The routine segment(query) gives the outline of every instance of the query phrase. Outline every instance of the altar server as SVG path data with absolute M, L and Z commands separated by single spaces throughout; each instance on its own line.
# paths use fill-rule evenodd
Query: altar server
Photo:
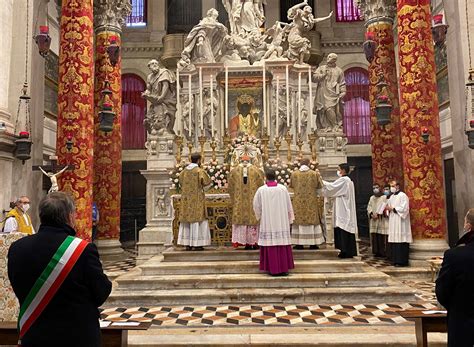
M 412 237 L 409 210 L 409 198 L 405 193 L 401 191 L 399 182 L 394 180 L 390 182 L 390 189 L 392 194 L 387 203 L 387 207 L 386 209 L 389 215 L 388 241 L 390 247 L 392 260 L 395 266 L 408 266 L 409 262 L 409 244 L 412 243 Z
M 197 153 L 191 154 L 191 163 L 179 174 L 179 183 L 181 187 L 181 204 L 179 220 L 180 224 L 177 244 L 186 246 L 186 250 L 203 250 L 203 246 L 207 246 L 211 244 L 211 240 L 210 231 L 208 223 L 205 202 L 205 189 L 209 187 L 212 182 L 208 174 L 200 167 L 201 163 L 201 155 Z
M 372 253 L 377 257 L 386 257 L 386 253 L 388 233 L 388 218 L 384 212 L 387 204 L 387 198 L 378 184 L 373 184 L 373 194 L 370 198 L 367 207 L 367 212 L 369 220 L 369 227 L 371 238 Z
M 266 176 L 267 183 L 258 189 L 255 195 L 253 203 L 254 211 L 257 218 L 260 221 L 258 245 L 260 246 L 260 270 L 265 271 L 274 276 L 282 276 L 287 275 L 289 270 L 294 268 L 294 264 L 291 245 L 290 232 L 290 224 L 292 224 L 294 219 L 294 215 L 289 193 L 285 186 L 276 183 L 276 178 L 275 171 L 271 169 L 266 169 Z
M 344 163 L 339 165 L 337 172 L 339 178 L 335 181 L 331 183 L 323 180 L 323 188 L 322 192 L 325 197 L 334 197 L 333 218 L 335 247 L 340 250 L 338 258 L 351 258 L 357 255 L 356 237 L 358 232 L 357 225 L 355 197 L 355 192 L 353 183 L 348 174 L 350 170 L 348 163 Z
M 252 206 L 253 199 L 258 188 L 265 183 L 263 171 L 258 168 L 254 165 L 250 163 L 250 157 L 244 154 L 241 158 L 239 165 L 232 169 L 229 175 L 229 182 L 228 191 L 230 198 L 232 209 L 232 242 L 234 247 L 245 246 L 245 249 L 257 249 L 258 237 L 258 222 L 255 216 Z
M 318 249 L 320 245 L 324 242 L 323 231 L 321 227 L 321 217 L 319 213 L 319 206 L 317 190 L 322 189 L 322 182 L 320 174 L 309 168 L 310 160 L 306 158 L 301 160 L 301 164 L 300 168 L 292 173 L 290 186 L 294 191 L 293 203 L 295 219 L 292 229 L 292 244 L 295 244 L 294 249 L 303 249 L 305 245 L 309 245 L 310 249 Z

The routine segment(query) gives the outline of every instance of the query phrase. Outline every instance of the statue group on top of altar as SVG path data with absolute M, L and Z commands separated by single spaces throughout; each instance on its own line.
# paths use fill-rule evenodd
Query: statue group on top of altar
M 283 23 L 278 21 L 262 34 L 261 28 L 265 21 L 263 6 L 266 0 L 222 0 L 228 15 L 231 32 L 229 34 L 227 29 L 223 24 L 218 22 L 218 12 L 213 7 L 208 11 L 206 16 L 193 28 L 185 40 L 184 47 L 178 66 L 180 70 L 184 69 L 193 70 L 195 63 L 205 63 L 222 62 L 228 65 L 252 65 L 263 60 L 288 59 L 304 65 L 304 58 L 311 46 L 310 42 L 303 34 L 312 29 L 316 23 L 326 20 L 332 16 L 332 11 L 327 17 L 315 18 L 312 13 L 312 8 L 308 5 L 307 0 L 290 8 L 288 12 L 288 18 L 292 23 Z

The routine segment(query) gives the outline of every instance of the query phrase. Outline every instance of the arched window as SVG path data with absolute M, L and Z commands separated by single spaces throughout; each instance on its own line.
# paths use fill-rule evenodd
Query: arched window
M 362 19 L 361 14 L 359 9 L 356 5 L 353 0 L 336 0 L 336 22 L 348 22 L 361 21 Z
M 129 27 L 141 27 L 146 26 L 147 22 L 147 0 L 130 0 L 132 8 L 130 15 L 126 17 L 126 26 Z
M 146 103 L 141 94 L 146 88 L 145 83 L 142 78 L 134 74 L 122 74 L 122 145 L 123 149 L 143 149 L 145 142 L 145 129 L 143 123 L 146 110 Z
M 202 0 L 167 0 L 167 34 L 183 33 L 187 33 L 203 18 L 202 11 Z
M 357 67 L 345 70 L 345 78 L 347 90 L 344 100 L 345 104 L 344 111 L 344 133 L 347 135 L 349 144 L 369 144 L 371 139 L 370 109 L 369 94 L 369 78 L 367 70 Z
M 287 13 L 289 8 L 293 7 L 295 5 L 302 3 L 302 1 L 300 0 L 280 0 L 280 20 L 283 22 L 288 22 L 288 18 Z M 313 8 L 313 13 L 315 12 L 314 5 L 314 0 L 309 0 L 307 4 Z M 274 23 L 270 24 L 273 25 L 273 24 Z M 268 22 L 267 25 L 269 24 Z

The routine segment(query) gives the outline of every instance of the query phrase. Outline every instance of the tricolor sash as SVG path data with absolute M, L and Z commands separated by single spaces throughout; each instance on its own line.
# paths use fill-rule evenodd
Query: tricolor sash
M 59 247 L 40 276 L 35 283 L 21 306 L 18 320 L 19 340 L 18 345 L 21 346 L 21 339 L 29 329 L 45 308 L 54 296 L 81 255 L 88 243 L 87 241 L 72 236 L 68 236 Z

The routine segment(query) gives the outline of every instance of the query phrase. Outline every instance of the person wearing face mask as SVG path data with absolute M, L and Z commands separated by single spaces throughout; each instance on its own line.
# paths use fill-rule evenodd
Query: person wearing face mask
M 333 212 L 334 237 L 335 247 L 340 250 L 338 258 L 351 258 L 357 255 L 356 236 L 358 232 L 357 225 L 355 195 L 354 185 L 348 174 L 350 169 L 348 164 L 344 163 L 339 165 L 337 172 L 339 178 L 335 181 L 331 183 L 323 180 L 322 196 L 327 197 L 331 197 L 335 198 Z
M 436 283 L 436 295 L 439 303 L 447 309 L 448 329 L 448 347 L 470 347 L 474 346 L 474 270 L 472 265 L 474 262 L 474 208 L 470 208 L 465 217 L 463 233 L 455 248 L 445 251 L 443 261 Z
M 386 252 L 388 229 L 388 218 L 384 216 L 384 211 L 387 201 L 387 197 L 386 197 L 378 184 L 373 184 L 373 194 L 370 198 L 367 206 L 367 210 L 369 221 L 371 240 L 372 253 L 377 257 L 386 257 Z
M 29 214 L 27 213 L 30 207 L 30 199 L 26 196 L 22 196 L 15 201 L 15 207 L 7 214 L 3 231 L 5 233 L 19 232 L 30 235 L 35 233 Z
M 111 291 L 112 284 L 104 273 L 96 246 L 88 241 L 75 237 L 75 208 L 73 199 L 64 192 L 54 192 L 45 196 L 39 203 L 40 228 L 36 234 L 24 237 L 11 245 L 8 254 L 8 276 L 15 294 L 20 304 L 20 314 L 18 318 L 20 335 L 20 346 L 53 346 L 100 347 L 99 307 L 105 302 Z
M 412 243 L 412 236 L 409 209 L 409 199 L 407 195 L 400 190 L 400 183 L 394 180 L 390 182 L 390 187 L 391 195 L 387 203 L 386 211 L 389 217 L 388 237 L 388 241 L 391 254 L 391 259 L 394 265 L 398 267 L 409 265 L 409 244 Z

